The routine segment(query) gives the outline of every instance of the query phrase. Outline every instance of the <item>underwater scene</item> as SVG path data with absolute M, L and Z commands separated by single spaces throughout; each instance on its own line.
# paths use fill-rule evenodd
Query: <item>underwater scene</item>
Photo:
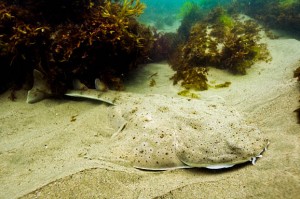
M 17 198 L 208 198 L 298 198 L 300 193 L 300 155 L 299 151 L 300 135 L 300 0 L 63 0 L 59 1 L 41 0 L 0 0 L 0 182 L 0 199 Z

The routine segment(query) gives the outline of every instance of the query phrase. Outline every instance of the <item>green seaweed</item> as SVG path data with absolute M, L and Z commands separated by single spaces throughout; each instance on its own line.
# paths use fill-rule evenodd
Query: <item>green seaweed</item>
M 215 85 L 214 87 L 218 89 L 219 88 L 225 88 L 230 86 L 231 84 L 231 82 L 226 82 L 228 81 L 224 82 L 225 83 Z
M 182 22 L 177 32 L 179 40 L 183 41 L 184 42 L 188 39 L 190 32 L 191 27 L 198 21 L 203 19 L 204 15 L 204 11 L 198 5 L 194 3 L 188 3 L 184 4 L 182 9 L 186 11 L 180 11 L 184 13 L 183 17 Z
M 225 26 L 230 28 L 234 26 L 234 22 L 232 18 L 233 17 L 230 17 L 227 13 L 226 15 L 225 13 L 221 15 L 218 20 L 219 20 L 219 22 Z
M 191 89 L 198 90 L 203 91 L 201 90 L 206 90 L 208 89 L 207 78 L 207 73 L 208 69 L 207 68 L 199 67 L 195 67 L 185 70 L 179 71 L 171 78 L 174 80 L 174 84 L 181 80 L 181 86 L 182 86 L 187 89 Z
M 149 86 L 152 87 L 153 87 L 157 84 L 156 83 L 155 79 L 151 78 L 150 83 L 149 81 Z
M 232 9 L 237 11 L 242 12 L 254 18 L 268 27 L 287 31 L 291 32 L 295 35 L 299 36 L 300 30 L 300 14 L 299 16 L 300 8 L 300 0 L 266 0 L 262 1 L 256 0 L 240 0 L 232 4 Z
M 194 9 L 198 9 L 198 4 L 194 3 L 196 2 L 191 1 L 187 1 L 185 2 L 184 2 L 180 9 L 178 16 L 181 18 L 183 18 L 187 16 L 192 12 L 193 12 Z
M 283 9 L 289 8 L 293 6 L 300 1 L 296 0 L 279 0 L 278 4 L 279 2 L 279 7 L 281 7 Z
M 190 98 L 196 99 L 200 99 L 200 96 L 199 95 L 195 93 L 190 91 L 191 90 L 183 90 L 177 93 L 178 95 Z

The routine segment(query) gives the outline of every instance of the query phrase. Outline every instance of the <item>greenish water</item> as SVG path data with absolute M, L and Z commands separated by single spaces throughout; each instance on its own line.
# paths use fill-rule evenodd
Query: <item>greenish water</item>
M 144 23 L 154 25 L 158 29 L 164 29 L 163 26 L 172 26 L 174 22 L 182 19 L 184 14 L 187 13 L 191 6 L 196 6 L 201 9 L 201 12 L 208 13 L 216 7 L 222 7 L 236 13 L 245 14 L 263 23 L 269 28 L 291 32 L 295 33 L 299 36 L 300 28 L 300 0 L 140 0 L 148 6 L 141 17 L 140 15 L 140 21 Z
M 147 5 L 147 7 L 144 13 L 141 17 L 141 21 L 147 22 L 159 20 L 168 20 L 168 16 L 174 20 L 183 17 L 181 16 L 185 6 L 188 4 L 195 4 L 200 7 L 204 10 L 209 10 L 214 8 L 214 7 L 227 5 L 233 1 L 231 0 L 143 0 L 141 1 Z

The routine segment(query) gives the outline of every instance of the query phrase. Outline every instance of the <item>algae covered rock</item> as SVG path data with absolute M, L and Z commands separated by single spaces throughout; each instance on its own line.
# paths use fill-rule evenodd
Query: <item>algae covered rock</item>
M 270 56 L 265 44 L 259 43 L 260 37 L 260 28 L 253 20 L 244 20 L 240 18 L 235 18 L 231 16 L 224 10 L 220 8 L 216 8 L 203 19 L 194 24 L 190 30 L 190 33 L 186 41 L 178 47 L 176 51 L 169 61 L 176 73 L 173 78 L 175 83 L 182 81 L 182 86 L 188 89 L 193 85 L 193 88 L 197 90 L 204 90 L 208 88 L 200 85 L 205 85 L 207 81 L 206 75 L 208 71 L 207 67 L 213 67 L 227 70 L 235 74 L 245 75 L 247 69 L 251 67 L 257 60 L 270 61 Z M 195 71 L 203 71 L 197 75 L 195 75 Z
M 261 22 L 266 26 L 270 28 L 288 31 L 299 36 L 300 34 L 300 14 L 299 16 L 300 8 L 300 0 L 276 0 L 278 1 L 270 0 L 259 1 L 255 0 L 240 0 L 235 2 L 233 6 L 237 11 L 242 12 L 252 17 Z

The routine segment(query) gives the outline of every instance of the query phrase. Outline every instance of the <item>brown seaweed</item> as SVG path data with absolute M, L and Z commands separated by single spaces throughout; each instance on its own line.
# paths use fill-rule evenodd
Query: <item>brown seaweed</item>
M 262 1 L 254 0 L 238 0 L 232 5 L 232 9 L 238 12 L 242 12 L 250 16 L 263 23 L 268 27 L 277 29 L 284 30 L 295 33 L 299 36 L 300 30 L 300 14 L 299 16 L 300 8 L 300 2 L 297 0 L 279 0 L 281 1 L 267 0 Z
M 63 1 L 55 3 L 57 1 L 44 1 L 29 0 L 21 2 L 13 3 L 8 1 L 6 2 L 0 1 L 0 29 L 1 33 L 0 38 L 0 59 L 1 69 L 0 84 L 5 86 L 1 87 L 0 91 L 4 91 L 14 83 L 22 84 L 26 81 L 32 82 L 32 73 L 33 69 L 37 69 L 43 73 L 47 79 L 53 93 L 60 94 L 64 93 L 71 85 L 72 79 L 79 79 L 89 86 L 92 86 L 95 78 L 99 78 L 113 89 L 123 89 L 122 82 L 128 72 L 136 67 L 138 63 L 143 63 L 149 56 L 149 52 L 154 41 L 152 31 L 148 28 L 137 22 L 136 17 L 142 13 L 145 6 L 138 0 L 125 0 L 120 2 L 114 1 Z M 54 7 L 60 11 L 56 13 L 55 21 L 52 17 L 53 12 L 49 13 L 45 7 Z
M 172 67 L 176 72 L 173 78 L 175 84 L 180 81 L 182 81 L 182 86 L 199 90 L 205 90 L 208 88 L 206 75 L 209 67 L 213 67 L 227 70 L 235 74 L 245 75 L 247 69 L 251 67 L 257 60 L 270 61 L 270 56 L 265 44 L 259 43 L 260 37 L 260 27 L 252 20 L 241 21 L 232 17 L 222 8 L 216 8 L 203 19 L 197 22 L 191 29 L 187 41 L 183 44 L 179 46 L 169 61 Z

